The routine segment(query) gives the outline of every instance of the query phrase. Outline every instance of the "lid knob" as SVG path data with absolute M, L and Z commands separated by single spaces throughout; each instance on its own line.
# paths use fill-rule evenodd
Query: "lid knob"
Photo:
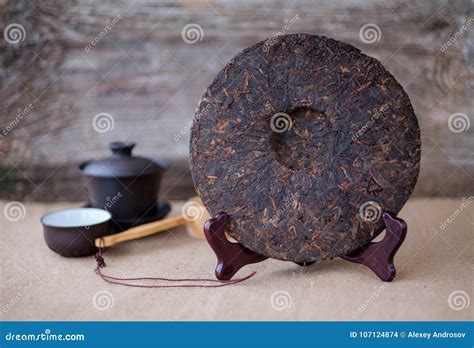
M 109 148 L 113 153 L 113 155 L 125 156 L 130 157 L 133 149 L 135 147 L 136 143 L 132 142 L 113 142 L 109 144 Z

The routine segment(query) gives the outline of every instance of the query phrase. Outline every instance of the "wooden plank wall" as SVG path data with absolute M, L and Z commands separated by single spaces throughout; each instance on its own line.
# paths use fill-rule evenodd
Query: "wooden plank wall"
M 134 140 L 138 142 L 137 154 L 166 158 L 171 164 L 165 185 L 166 197 L 183 198 L 192 194 L 192 185 L 187 167 L 189 125 L 198 100 L 218 71 L 242 48 L 280 32 L 305 32 L 329 36 L 352 44 L 382 61 L 406 89 L 414 105 L 422 130 L 422 168 L 415 194 L 425 196 L 440 195 L 449 196 L 474 194 L 474 122 L 472 114 L 474 45 L 473 4 L 470 0 L 448 1 L 344 1 L 290 1 L 286 0 L 264 1 L 211 0 L 205 1 L 34 1 L 2 0 L 0 4 L 0 28 L 2 32 L 10 23 L 20 23 L 25 30 L 24 40 L 16 44 L 0 41 L 0 128 L 8 133 L 0 135 L 0 199 L 61 200 L 82 200 L 86 197 L 76 169 L 77 162 L 106 155 L 108 142 L 116 140 Z M 192 45 L 182 39 L 182 29 L 192 22 L 202 27 L 202 39 Z M 93 130 L 93 118 L 99 113 L 107 113 L 113 117 L 113 129 L 102 133 Z M 458 134 L 448 128 L 449 116 L 456 113 L 464 114 L 471 126 Z M 370 22 L 380 27 L 379 39 L 372 43 L 362 42 L 359 30 Z M 441 46 L 454 37 L 451 46 Z

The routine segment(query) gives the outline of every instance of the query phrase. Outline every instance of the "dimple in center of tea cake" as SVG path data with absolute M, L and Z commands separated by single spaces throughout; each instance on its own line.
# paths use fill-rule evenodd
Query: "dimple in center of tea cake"
M 270 127 L 270 147 L 272 154 L 281 165 L 293 170 L 304 170 L 314 174 L 318 173 L 318 168 L 322 168 L 331 158 L 337 148 L 340 129 L 336 129 L 326 114 L 310 107 L 298 107 L 286 113 L 285 126 L 281 129 L 275 131 L 275 127 Z

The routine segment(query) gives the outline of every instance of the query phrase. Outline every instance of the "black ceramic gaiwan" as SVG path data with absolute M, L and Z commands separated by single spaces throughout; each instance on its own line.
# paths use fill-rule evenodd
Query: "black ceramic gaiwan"
M 161 179 L 166 167 L 163 162 L 136 156 L 132 156 L 132 151 L 136 143 L 113 142 L 108 145 L 112 152 L 111 157 L 85 162 L 78 166 L 84 178 L 89 193 L 91 206 L 109 211 L 114 219 L 121 220 L 134 219 L 153 214 L 157 207 L 157 201 Z

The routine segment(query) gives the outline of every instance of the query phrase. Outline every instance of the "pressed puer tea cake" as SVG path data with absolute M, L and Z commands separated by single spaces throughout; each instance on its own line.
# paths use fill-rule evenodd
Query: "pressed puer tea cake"
M 324 37 L 304 34 L 294 34 L 260 42 L 239 53 L 217 76 L 199 102 L 191 132 L 190 153 L 191 171 L 196 190 L 211 215 L 223 211 L 231 215 L 227 232 L 242 245 L 264 256 L 298 262 L 318 261 L 346 254 L 367 243 L 384 230 L 384 224 L 381 218 L 383 212 L 398 213 L 412 193 L 418 176 L 420 157 L 420 131 L 410 100 L 400 85 L 380 62 L 348 44 Z

